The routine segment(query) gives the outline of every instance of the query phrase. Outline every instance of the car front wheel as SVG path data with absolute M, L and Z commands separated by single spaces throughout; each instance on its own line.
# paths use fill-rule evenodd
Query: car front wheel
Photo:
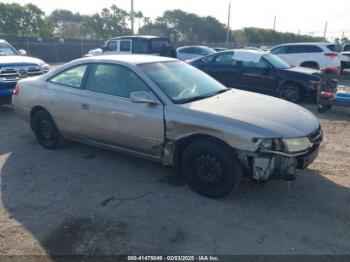
M 201 139 L 194 142 L 185 149 L 181 157 L 181 167 L 184 177 L 191 188 L 198 193 L 205 196 L 213 198 L 218 198 L 225 197 L 237 188 L 242 176 L 242 167 L 239 161 L 232 151 L 218 142 L 205 139 Z
M 44 148 L 51 149 L 55 149 L 61 146 L 63 142 L 63 138 L 60 133 L 56 125 L 48 112 L 44 110 L 41 110 L 34 115 L 32 124 L 33 130 L 37 139 L 37 140 Z
M 295 103 L 299 102 L 301 99 L 301 90 L 299 86 L 295 84 L 291 83 L 287 84 L 285 84 L 280 91 L 279 96 L 281 98 L 288 101 Z

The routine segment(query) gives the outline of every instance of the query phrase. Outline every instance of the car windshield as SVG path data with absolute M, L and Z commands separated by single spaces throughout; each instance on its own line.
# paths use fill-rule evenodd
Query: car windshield
M 144 64 L 138 66 L 159 86 L 159 88 L 175 103 L 181 104 L 206 98 L 230 90 L 206 74 L 199 70 L 183 62 L 177 61 L 172 62 L 163 62 Z
M 14 55 L 18 55 L 18 54 L 15 49 L 11 47 L 11 46 L 4 42 L 0 42 L 0 56 L 7 56 Z
M 347 51 L 345 52 L 350 51 L 350 45 L 345 45 L 343 51 Z
M 213 54 L 217 52 L 213 49 L 208 47 L 201 47 L 202 50 L 207 52 L 209 54 Z
M 266 54 L 262 57 L 266 60 L 273 66 L 278 69 L 284 69 L 291 68 L 291 65 L 290 65 L 286 62 L 280 58 L 275 55 L 271 54 Z

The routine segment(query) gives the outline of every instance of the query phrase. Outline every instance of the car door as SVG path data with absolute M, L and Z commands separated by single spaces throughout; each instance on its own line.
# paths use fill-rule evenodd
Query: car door
M 119 41 L 117 40 L 109 40 L 105 48 L 104 47 L 104 52 L 102 53 L 107 54 L 116 54 L 118 53 L 119 45 Z
M 65 137 L 78 136 L 79 134 L 79 127 L 77 123 L 78 118 L 77 113 L 80 107 L 80 102 L 81 90 L 86 74 L 88 66 L 87 64 L 83 65 L 74 66 L 56 74 L 47 81 L 47 88 L 42 89 L 42 96 L 49 98 L 44 106 L 46 107 L 54 119 L 59 129 Z
M 239 87 L 240 85 L 239 79 L 240 73 L 240 69 L 238 64 L 236 60 L 233 59 L 233 52 L 229 52 L 231 53 L 226 53 L 214 56 L 212 60 L 204 70 L 202 70 L 206 72 L 214 78 L 223 84 L 228 87 Z
M 161 156 L 164 139 L 163 105 L 155 96 L 150 89 L 145 83 L 136 73 L 126 66 L 115 64 L 94 64 L 90 69 L 89 75 L 87 79 L 85 87 L 80 99 L 81 103 L 81 107 L 78 114 L 80 129 L 85 139 L 93 143 L 105 145 L 140 153 L 150 156 L 157 157 Z M 149 92 L 157 102 L 157 104 L 139 104 L 131 102 L 130 97 L 130 93 L 139 91 L 144 91 Z
M 267 91 L 273 91 L 276 86 L 277 77 L 274 69 L 262 58 L 261 58 L 259 62 L 255 62 L 241 61 L 241 67 L 240 84 L 241 88 L 248 90 Z

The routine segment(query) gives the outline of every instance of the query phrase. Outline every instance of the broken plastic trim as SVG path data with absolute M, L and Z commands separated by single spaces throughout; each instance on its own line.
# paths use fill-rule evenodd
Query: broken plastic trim
M 286 153 L 278 151 L 268 150 L 261 150 L 258 152 L 263 153 L 274 154 L 283 156 L 288 157 L 295 157 L 303 155 L 307 153 L 308 152 L 307 150 L 297 153 Z

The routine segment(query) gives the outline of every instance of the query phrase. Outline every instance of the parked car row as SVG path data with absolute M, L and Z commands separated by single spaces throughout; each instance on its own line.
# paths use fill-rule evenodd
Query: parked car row
M 288 51 L 291 45 L 278 46 L 270 51 L 247 49 L 216 51 L 203 46 L 188 46 L 175 50 L 186 62 L 171 57 L 175 51 L 167 39 L 145 36 L 113 38 L 107 41 L 103 48 L 96 53 L 92 52 L 87 57 L 70 62 L 49 72 L 46 64 L 40 60 L 24 57 L 9 45 L 0 52 L 8 59 L 29 60 L 19 65 L 13 60 L 10 66 L 2 64 L 1 69 L 14 68 L 16 75 L 3 75 L 2 81 L 12 81 L 11 92 L 14 109 L 17 115 L 29 123 L 39 143 L 45 148 L 53 150 L 62 146 L 65 140 L 77 141 L 153 160 L 167 166 L 173 166 L 178 174 L 184 178 L 193 190 L 203 195 L 216 198 L 226 196 L 237 188 L 243 175 L 261 183 L 275 177 L 290 180 L 295 179 L 296 170 L 308 167 L 317 156 L 323 136 L 319 120 L 310 112 L 294 103 L 307 96 L 315 96 L 320 84 L 316 69 L 300 67 L 312 58 L 298 54 L 301 58 L 292 65 L 273 53 L 283 47 Z M 318 66 L 326 69 L 334 62 L 329 54 L 334 54 L 332 44 L 319 43 L 300 45 L 308 50 L 317 47 L 321 50 L 312 54 L 328 61 Z M 33 68 L 36 62 L 37 77 L 23 79 L 25 69 L 28 76 L 34 75 Z M 255 91 L 270 94 L 269 96 L 255 93 Z M 271 94 L 290 101 L 274 98 Z

